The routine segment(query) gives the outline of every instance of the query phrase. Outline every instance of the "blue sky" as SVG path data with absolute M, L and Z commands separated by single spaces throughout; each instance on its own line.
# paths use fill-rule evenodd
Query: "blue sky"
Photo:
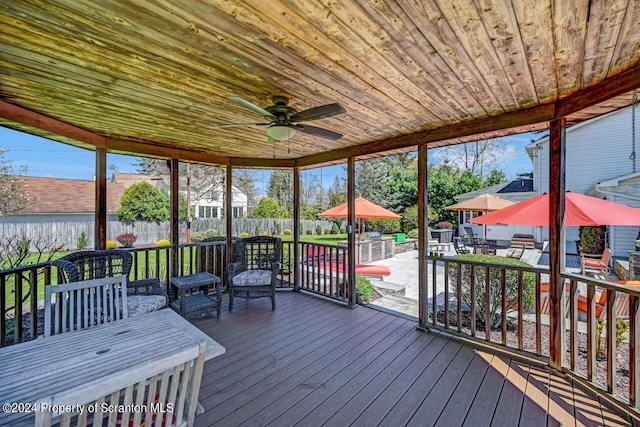
M 95 156 L 93 152 L 9 129 L 0 126 L 0 147 L 6 150 L 4 157 L 12 160 L 15 168 L 26 166 L 28 175 L 35 176 L 45 176 L 74 179 L 93 180 L 95 164 Z M 532 168 L 531 162 L 524 148 L 532 139 L 540 136 L 527 133 L 504 138 L 508 154 L 501 167 L 506 171 L 509 178 L 514 178 L 519 173 L 530 172 Z M 336 176 L 347 176 L 342 165 L 336 165 L 306 171 L 302 173 L 315 173 L 322 182 L 323 187 L 329 187 L 333 182 Z M 120 172 L 136 172 L 137 157 L 112 154 L 107 155 L 107 166 L 114 165 Z M 270 170 L 258 170 L 253 172 L 258 191 L 264 194 L 270 175 Z M 437 162 L 439 155 L 439 149 L 429 150 L 429 158 Z

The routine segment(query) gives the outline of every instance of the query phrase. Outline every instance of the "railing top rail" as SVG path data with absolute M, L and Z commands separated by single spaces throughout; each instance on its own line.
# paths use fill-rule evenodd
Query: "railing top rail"
M 26 271 L 32 270 L 34 269 L 47 267 L 51 265 L 50 261 L 45 261 L 47 262 L 43 262 L 35 264 L 30 264 L 12 268 L 3 270 L 0 270 L 0 275 L 17 274 Z
M 548 269 L 530 266 L 520 266 L 512 264 L 500 263 L 496 263 L 477 260 L 468 260 L 451 257 L 426 256 L 426 260 L 430 260 L 443 261 L 447 263 L 461 263 L 459 264 L 478 265 L 488 267 L 498 268 L 502 268 L 519 271 L 537 273 L 546 274 L 550 273 Z
M 323 243 L 314 242 L 300 241 L 299 243 L 301 244 L 313 246 L 327 247 L 330 248 L 340 248 L 347 249 L 347 246 L 335 244 Z
M 592 278 L 577 274 L 573 273 L 565 273 L 560 274 L 563 278 L 576 281 L 585 283 L 589 285 L 593 285 L 601 287 L 610 290 L 625 293 L 636 297 L 640 297 L 640 288 L 631 287 L 616 283 L 596 278 Z

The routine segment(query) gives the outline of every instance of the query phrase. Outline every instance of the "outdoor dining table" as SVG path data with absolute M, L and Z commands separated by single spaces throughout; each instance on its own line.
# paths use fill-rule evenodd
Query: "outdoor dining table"
M 90 381 L 103 378 L 108 381 L 110 376 L 118 372 L 147 362 L 151 359 L 157 360 L 171 355 L 202 340 L 206 342 L 206 361 L 226 352 L 223 347 L 171 309 L 164 309 L 78 331 L 65 333 L 10 346 L 0 349 L 0 402 L 3 406 L 0 412 L 0 425 L 33 425 L 35 416 L 32 405 L 40 399 L 61 391 L 81 385 Z

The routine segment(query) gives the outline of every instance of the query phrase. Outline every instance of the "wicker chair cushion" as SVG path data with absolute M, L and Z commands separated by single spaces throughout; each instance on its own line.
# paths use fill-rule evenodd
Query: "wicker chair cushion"
M 273 272 L 270 270 L 247 270 L 240 273 L 233 277 L 233 286 L 258 286 L 263 285 L 268 286 L 271 284 L 271 280 Z
M 167 302 L 166 297 L 159 295 L 134 295 L 127 297 L 127 307 L 129 316 L 143 314 L 158 310 L 165 306 Z

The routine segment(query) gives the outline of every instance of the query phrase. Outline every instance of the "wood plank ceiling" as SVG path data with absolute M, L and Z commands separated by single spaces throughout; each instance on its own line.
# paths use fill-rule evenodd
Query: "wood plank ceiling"
M 93 140 L 60 129 L 66 123 L 97 136 L 109 149 L 166 155 L 188 152 L 222 163 L 233 157 L 237 164 L 269 164 L 267 159 L 297 159 L 295 164 L 305 166 L 351 156 L 375 155 L 378 151 L 403 151 L 425 142 L 435 146 L 541 128 L 564 111 L 571 124 L 630 104 L 630 90 L 640 85 L 640 2 L 636 0 L 389 0 L 211 1 L 195 0 L 116 1 L 74 0 L 13 0 L 0 4 L 0 100 L 0 124 L 81 146 L 101 145 Z M 265 108 L 273 95 L 286 95 L 297 111 L 332 102 L 339 102 L 348 113 L 311 123 L 345 134 L 335 141 L 298 133 L 289 142 L 268 143 L 265 127 L 210 129 L 211 125 L 260 122 L 262 117 L 224 98 L 233 94 Z M 13 106 L 44 116 L 14 113 Z M 47 119 L 63 122 L 53 130 Z

